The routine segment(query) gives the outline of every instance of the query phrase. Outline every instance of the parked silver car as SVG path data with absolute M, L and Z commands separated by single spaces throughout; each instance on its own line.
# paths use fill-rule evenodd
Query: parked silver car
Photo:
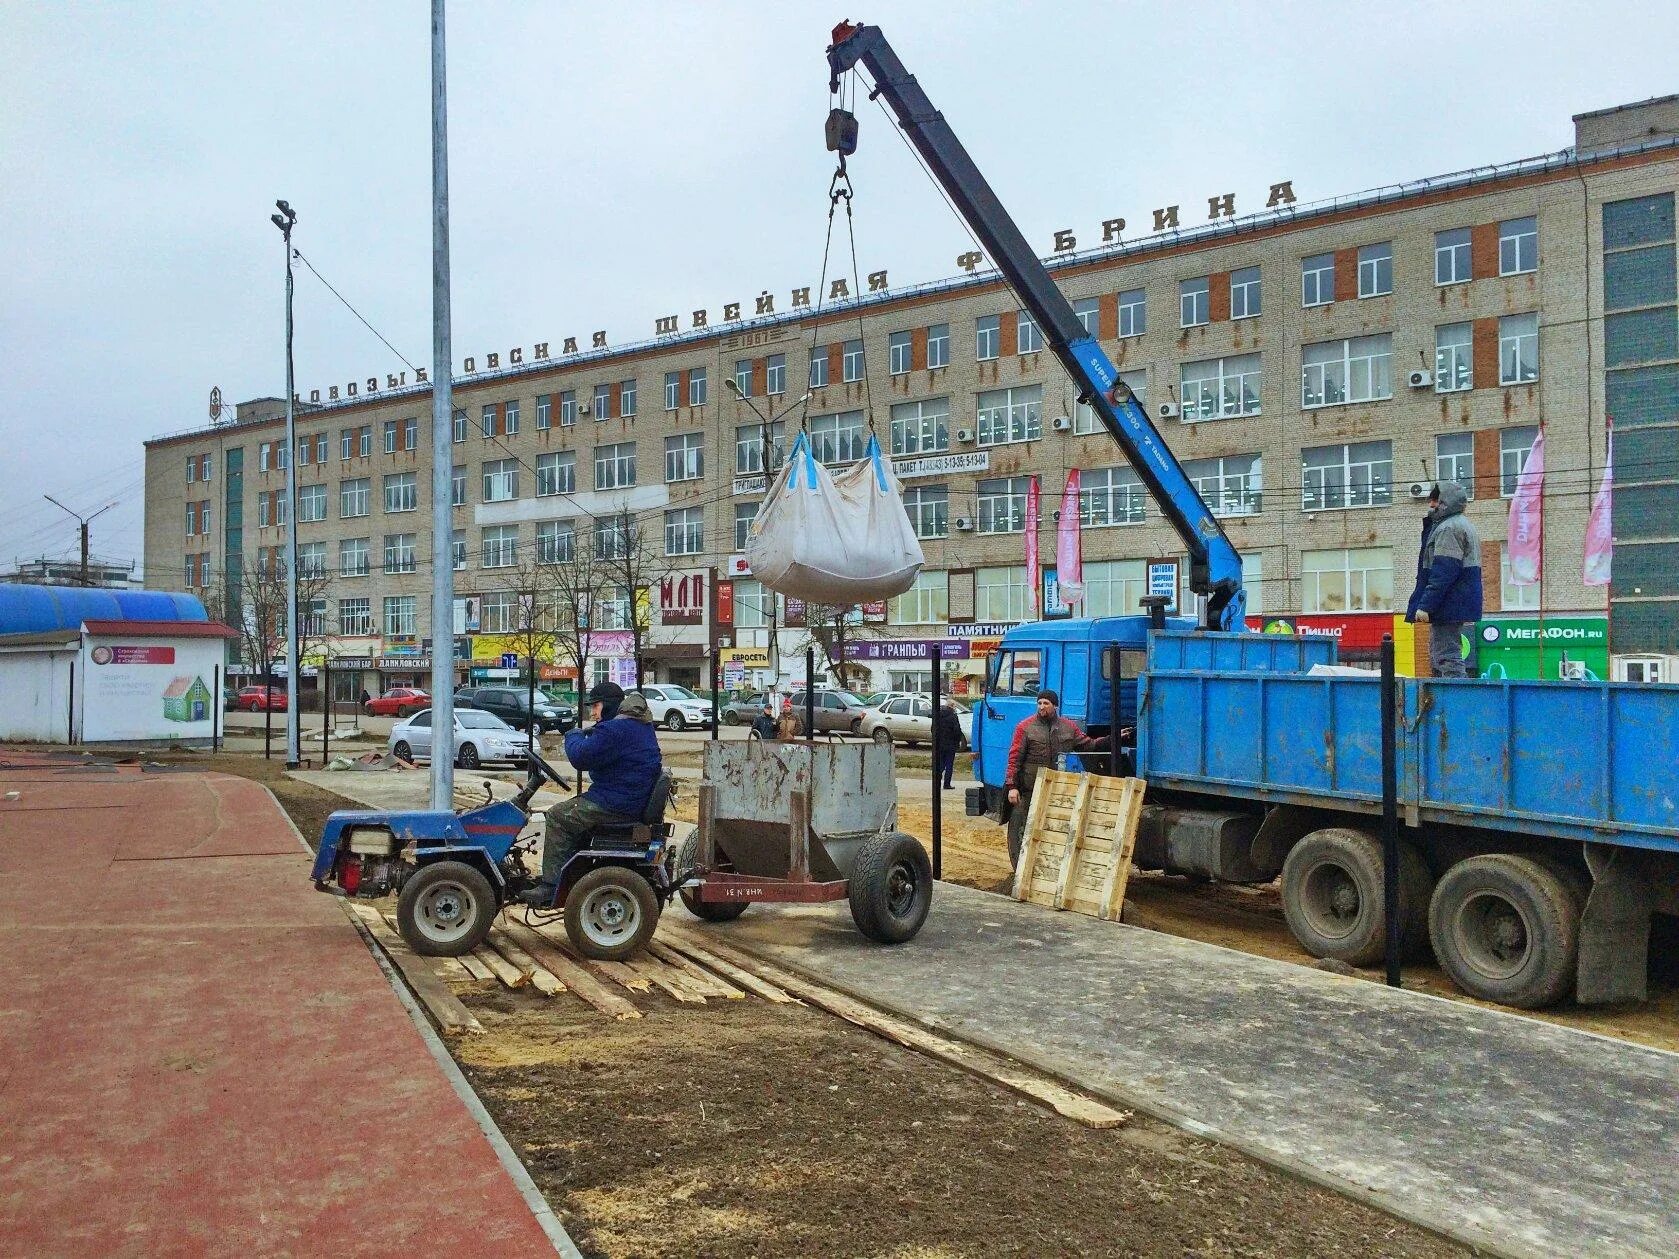
M 454 761 L 457 766 L 469 769 L 493 762 L 523 763 L 531 747 L 529 736 L 513 728 L 492 712 L 474 709 L 457 709 L 454 715 Z M 434 737 L 432 710 L 428 708 L 397 723 L 390 732 L 388 744 L 392 753 L 403 759 L 415 762 L 426 762 L 431 759 Z
M 902 694 L 884 701 L 879 707 L 866 710 L 858 732 L 880 744 L 889 745 L 895 742 L 910 744 L 918 743 L 931 744 L 933 709 L 930 699 L 925 696 Z

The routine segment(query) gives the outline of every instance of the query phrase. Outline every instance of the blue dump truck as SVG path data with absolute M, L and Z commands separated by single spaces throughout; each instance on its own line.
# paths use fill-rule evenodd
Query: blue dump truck
M 1402 940 L 1413 955 L 1429 947 L 1455 984 L 1477 997 L 1527 1009 L 1573 997 L 1584 1003 L 1635 1001 L 1645 996 L 1652 914 L 1679 915 L 1679 686 L 1576 682 L 1399 678 L 1397 684 Z M 1058 691 L 1063 712 L 1095 734 L 1135 728 L 1126 752 L 1149 787 L 1134 858 L 1139 867 L 1238 883 L 1265 883 L 1281 876 L 1283 909 L 1294 937 L 1310 954 L 1367 966 L 1382 957 L 1385 933 L 1380 832 L 1382 688 L 1379 676 L 1312 671 L 1337 662 L 1333 640 L 1201 631 L 1182 619 L 1155 630 L 1146 616 L 1027 623 L 1005 634 L 974 717 L 975 772 L 982 785 L 969 792 L 969 813 L 999 813 L 1012 730 L 1034 710 L 1039 689 Z M 1084 768 L 1108 773 L 1107 756 L 1090 755 Z

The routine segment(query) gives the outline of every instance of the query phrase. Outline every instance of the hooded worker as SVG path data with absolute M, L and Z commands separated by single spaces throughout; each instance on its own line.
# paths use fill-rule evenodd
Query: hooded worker
M 1432 676 L 1462 678 L 1468 676 L 1460 644 L 1466 628 L 1480 620 L 1484 608 L 1479 533 L 1463 513 L 1468 497 L 1465 488 L 1455 480 L 1437 483 L 1430 495 L 1430 508 L 1423 522 L 1415 588 L 1409 600 L 1406 620 L 1430 625 L 1429 659 Z
M 1017 865 L 1032 791 L 1040 770 L 1055 768 L 1063 754 L 1105 751 L 1110 747 L 1108 738 L 1090 738 L 1073 720 L 1060 715 L 1058 693 L 1045 688 L 1038 693 L 1035 713 L 1019 723 L 1014 732 L 1008 756 L 1005 782 L 1010 810 L 1007 820 L 1008 847 L 1011 865 Z
M 654 733 L 652 712 L 641 693 L 626 694 L 618 685 L 608 682 L 595 685 L 587 695 L 593 727 L 570 731 L 564 738 L 565 756 L 576 769 L 590 773 L 589 789 L 546 810 L 541 880 L 521 898 L 530 904 L 544 908 L 553 905 L 564 865 L 587 845 L 590 834 L 600 825 L 639 821 L 662 771 L 662 755 Z

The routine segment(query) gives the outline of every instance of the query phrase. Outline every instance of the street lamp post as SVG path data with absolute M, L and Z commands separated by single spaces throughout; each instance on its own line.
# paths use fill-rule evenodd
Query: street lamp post
M 79 584 L 84 587 L 90 586 L 90 527 L 92 520 L 117 505 L 113 502 L 86 516 L 72 510 L 50 495 L 42 495 L 45 499 L 77 519 L 79 524 L 80 550 Z
M 286 425 L 285 494 L 287 523 L 285 536 L 287 705 L 286 766 L 294 770 L 301 764 L 298 692 L 299 659 L 298 642 L 297 526 L 295 466 L 297 453 L 295 430 L 293 339 L 293 302 L 294 288 L 291 235 L 297 216 L 285 200 L 276 200 L 277 212 L 270 219 L 282 233 L 285 247 L 286 287 L 285 349 L 286 353 Z

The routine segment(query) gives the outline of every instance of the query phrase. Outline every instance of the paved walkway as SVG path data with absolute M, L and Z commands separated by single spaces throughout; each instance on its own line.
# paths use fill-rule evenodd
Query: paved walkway
M 700 928 L 878 1005 L 960 1034 L 1402 1215 L 1499 1254 L 1673 1256 L 1679 1250 L 1679 1056 L 1516 1016 L 1408 992 L 941 884 L 927 926 L 915 942 L 897 949 L 872 946 L 859 937 L 844 906 L 754 909 L 734 924 Z
M 339 906 L 311 888 L 297 834 L 266 790 L 242 779 L 198 773 L 151 774 L 126 766 L 91 772 L 0 748 L 0 801 L 0 949 L 7 979 L 0 996 L 0 1252 L 30 1256 L 200 1254 L 552 1254 L 555 1248 Z

